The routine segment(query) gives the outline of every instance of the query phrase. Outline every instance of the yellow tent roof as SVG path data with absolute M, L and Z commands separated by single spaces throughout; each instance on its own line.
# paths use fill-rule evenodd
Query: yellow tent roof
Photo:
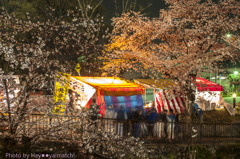
M 73 78 L 80 81 L 90 85 L 93 87 L 110 88 L 129 88 L 127 87 L 136 88 L 142 87 L 142 86 L 133 82 L 119 78 L 120 77 L 92 77 L 76 76 L 70 76 Z
M 151 79 L 134 79 L 134 82 L 141 85 L 146 88 L 154 88 L 169 89 L 172 85 L 173 87 L 174 83 L 167 79 L 157 79 L 159 80 Z

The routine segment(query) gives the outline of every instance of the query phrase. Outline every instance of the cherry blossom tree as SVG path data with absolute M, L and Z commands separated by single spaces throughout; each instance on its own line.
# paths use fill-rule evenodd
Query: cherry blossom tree
M 186 95 L 187 111 L 190 116 L 191 110 L 195 99 L 196 85 L 196 77 L 205 69 L 213 70 L 218 63 L 227 60 L 239 60 L 239 49 L 232 43 L 226 43 L 226 34 L 231 33 L 238 34 L 237 30 L 240 28 L 239 9 L 240 5 L 239 1 L 233 0 L 225 0 L 215 3 L 210 0 L 205 1 L 197 0 L 166 0 L 167 8 L 160 10 L 160 14 L 158 18 L 151 19 L 135 12 L 131 12 L 121 16 L 112 19 L 114 28 L 111 43 L 106 47 L 105 56 L 106 63 L 103 69 L 107 70 L 107 73 L 113 75 L 119 74 L 123 70 L 132 69 L 146 75 L 149 70 L 152 74 L 151 78 L 159 78 L 159 74 L 176 82 L 174 88 L 177 92 L 181 92 Z
M 135 156 L 146 156 L 146 150 L 143 146 L 143 142 L 131 137 L 121 139 L 116 133 L 107 133 L 102 125 L 100 120 L 93 121 L 89 119 L 93 110 L 89 110 L 81 111 L 70 109 L 68 115 L 59 115 L 52 113 L 56 106 L 64 103 L 64 101 L 54 101 L 52 96 L 45 98 L 43 103 L 36 95 L 36 99 L 32 98 L 29 92 L 31 90 L 40 90 L 44 88 L 53 91 L 55 81 L 63 86 L 67 84 L 66 78 L 69 76 L 63 73 L 71 73 L 69 68 L 74 61 L 76 57 L 80 55 L 91 56 L 91 50 L 102 48 L 97 43 L 100 39 L 96 35 L 100 32 L 99 28 L 102 26 L 101 17 L 97 17 L 92 19 L 80 18 L 76 13 L 69 11 L 69 21 L 65 21 L 60 18 L 43 22 L 33 22 L 30 18 L 26 21 L 19 20 L 15 16 L 5 13 L 0 16 L 0 45 L 1 67 L 3 67 L 0 72 L 0 93 L 4 96 L 1 100 L 6 102 L 1 103 L 0 108 L 2 115 L 0 118 L 1 122 L 1 140 L 5 147 L 6 152 L 42 152 L 36 148 L 46 139 L 65 141 L 67 146 L 56 149 L 56 145 L 46 145 L 51 153 L 54 149 L 54 153 L 60 152 L 65 153 L 66 149 L 70 147 L 77 151 L 80 158 L 90 158 L 95 151 L 101 154 L 101 155 L 122 158 L 129 153 L 135 154 Z M 17 72 L 19 75 L 20 83 L 16 83 L 14 76 Z M 32 116 L 33 111 L 41 113 L 38 115 Z M 66 95 L 64 92 L 58 95 L 59 97 Z M 36 100 L 40 100 L 37 104 Z

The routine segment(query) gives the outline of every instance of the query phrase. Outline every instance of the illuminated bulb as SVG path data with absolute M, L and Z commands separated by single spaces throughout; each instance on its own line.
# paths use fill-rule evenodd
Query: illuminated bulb
M 236 96 L 235 92 L 233 95 L 234 99 Z

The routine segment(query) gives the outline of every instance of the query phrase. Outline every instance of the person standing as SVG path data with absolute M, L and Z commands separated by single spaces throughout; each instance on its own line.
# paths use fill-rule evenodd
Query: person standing
M 157 109 L 155 107 L 155 102 L 153 101 L 149 104 L 150 106 L 152 108 L 150 108 L 152 112 L 156 112 L 157 114 Z
M 105 128 L 106 132 L 111 132 L 111 119 L 108 118 L 110 118 L 110 114 L 112 107 L 112 105 L 110 105 L 110 107 L 109 105 L 105 111 L 105 120 L 104 118 Z
M 133 135 L 133 124 L 132 126 L 133 123 L 132 118 L 133 120 L 134 112 L 133 110 L 130 106 L 127 110 L 127 117 L 128 121 L 127 125 L 128 131 L 127 133 L 131 133 L 129 134 Z
M 177 136 L 178 135 L 180 135 L 181 129 L 179 123 L 179 115 L 177 111 L 174 111 L 174 114 L 176 118 L 176 124 L 175 127 Z
M 116 121 L 117 117 L 117 109 L 116 105 L 113 105 L 111 111 L 109 113 L 110 122 L 108 121 L 110 124 L 110 132 L 115 132 L 116 134 L 117 130 L 116 132 L 117 128 L 117 119 Z
M 147 128 L 144 122 L 142 121 L 145 120 L 145 117 L 142 110 L 137 111 L 139 112 L 138 121 L 139 119 L 139 127 L 140 135 L 143 136 L 147 136 L 148 132 L 147 134 Z
M 132 123 L 133 127 L 133 132 L 134 138 L 139 138 L 140 130 L 139 122 L 140 116 L 138 111 L 136 111 L 134 112 L 133 121 L 133 125 Z
M 127 119 L 127 115 L 125 114 L 123 106 L 121 104 L 120 108 L 117 113 L 118 125 L 118 135 L 119 133 L 121 137 L 123 137 L 124 129 L 124 125 L 123 127 L 124 123 L 124 120 Z
M 148 125 L 148 131 L 149 135 L 153 136 L 154 135 L 153 132 L 154 125 L 157 119 L 157 112 L 152 109 L 149 110 Z
M 169 141 L 170 139 L 174 139 L 174 130 L 176 118 L 174 114 L 173 115 L 173 111 L 174 110 L 170 109 L 169 110 L 167 118 L 168 123 L 167 126 L 168 124 L 167 129 L 168 137 Z
M 154 126 L 155 137 L 156 136 L 159 138 L 166 137 L 165 125 L 167 121 L 166 115 L 164 110 L 163 112 L 158 113 L 158 117 L 157 121 L 158 121 Z
M 149 116 L 149 112 L 150 108 L 148 107 L 147 106 L 144 110 L 145 115 L 145 119 L 148 120 Z

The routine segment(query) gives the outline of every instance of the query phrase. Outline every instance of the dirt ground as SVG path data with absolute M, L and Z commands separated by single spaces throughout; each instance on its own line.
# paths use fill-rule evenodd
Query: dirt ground
M 236 114 L 235 116 L 231 116 L 225 108 L 221 109 L 214 110 L 210 111 L 203 111 L 202 116 L 203 114 L 203 122 L 206 123 L 211 123 L 216 121 L 218 123 L 240 123 L 240 102 L 239 102 L 237 103 L 236 104 L 236 109 L 235 107 Z M 194 113 L 192 117 L 192 122 L 200 123 L 200 117 L 199 115 Z M 179 120 L 181 122 L 186 122 L 186 119 L 184 115 L 180 115 Z

